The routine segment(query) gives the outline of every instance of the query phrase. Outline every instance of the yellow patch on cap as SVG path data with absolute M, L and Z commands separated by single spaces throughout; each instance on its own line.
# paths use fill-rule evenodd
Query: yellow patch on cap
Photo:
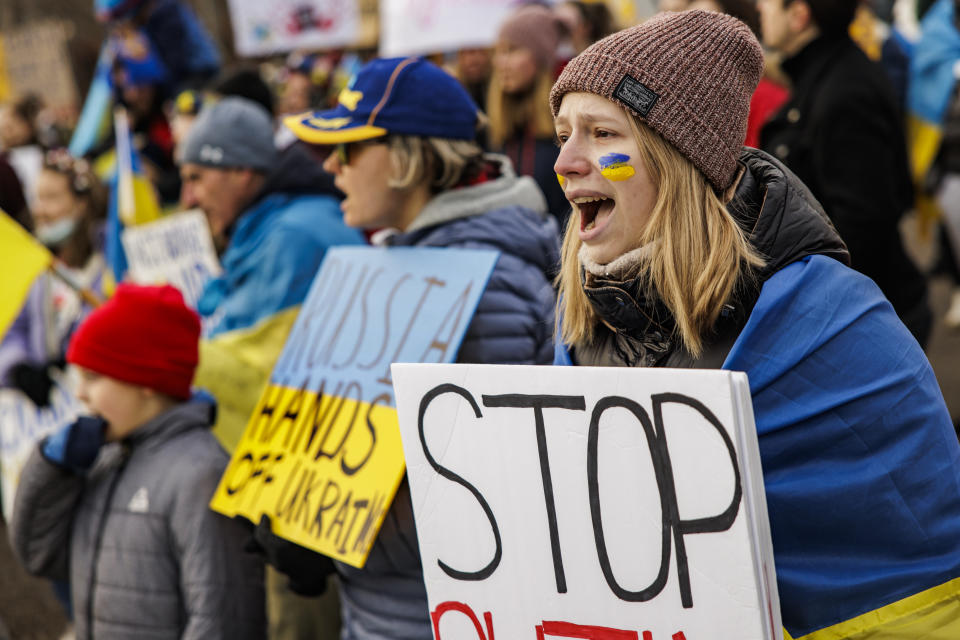
M 363 97 L 363 93 L 358 91 L 351 90 L 345 87 L 338 96 L 338 102 L 351 111 L 356 110 L 358 103 Z
M 302 124 L 307 127 L 326 130 L 334 130 L 343 128 L 351 123 L 351 119 L 346 117 L 334 118 L 328 118 L 312 117 L 302 121 Z

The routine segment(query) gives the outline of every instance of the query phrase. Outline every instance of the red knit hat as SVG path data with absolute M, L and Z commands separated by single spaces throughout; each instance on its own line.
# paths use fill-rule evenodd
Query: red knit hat
M 190 388 L 198 361 L 198 343 L 201 328 L 199 316 L 186 306 L 180 291 L 170 286 L 144 286 L 125 283 L 119 285 L 113 297 L 105 304 L 92 312 L 73 335 L 67 354 L 68 362 L 118 380 L 145 387 L 181 399 L 190 398 Z
M 750 101 L 764 68 L 763 51 L 755 36 L 745 24 L 732 16 L 706 11 L 662 12 L 642 23 L 609 36 L 593 44 L 568 64 L 551 91 L 550 100 L 555 117 L 565 94 L 577 92 L 594 93 L 624 106 L 674 146 L 701 171 L 718 191 L 725 191 L 735 179 L 740 151 L 744 142 Z

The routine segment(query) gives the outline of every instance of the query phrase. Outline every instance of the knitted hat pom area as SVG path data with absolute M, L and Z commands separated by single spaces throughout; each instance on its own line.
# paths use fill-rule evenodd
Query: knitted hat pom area
M 552 112 L 556 117 L 565 94 L 580 92 L 593 93 L 621 105 L 674 146 L 704 174 L 717 192 L 726 191 L 735 181 L 738 160 L 745 137 L 750 100 L 763 72 L 764 60 L 762 47 L 746 24 L 729 15 L 708 11 L 663 12 L 640 24 L 613 34 L 593 44 L 568 64 L 553 87 L 550 97 Z

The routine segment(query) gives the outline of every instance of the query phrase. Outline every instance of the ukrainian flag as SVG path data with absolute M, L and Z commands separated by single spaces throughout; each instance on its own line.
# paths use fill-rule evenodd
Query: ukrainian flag
M 161 213 L 155 190 L 144 174 L 138 155 L 133 147 L 127 114 L 121 106 L 114 110 L 114 120 L 116 140 L 116 162 L 115 175 L 110 181 L 110 197 L 106 230 L 106 243 L 105 252 L 107 261 L 117 282 L 121 281 L 127 269 L 127 261 L 121 242 L 121 236 L 124 226 L 142 224 L 154 221 L 160 217 Z
M 960 36 L 954 24 L 954 0 L 938 0 L 921 22 L 922 34 L 915 47 L 911 63 L 907 100 L 908 114 L 908 135 L 911 158 L 911 165 L 915 184 L 922 185 L 938 153 L 942 136 L 942 126 L 947 108 L 956 83 L 955 67 L 960 60 Z
M 114 57 L 110 46 L 105 43 L 101 49 L 94 76 L 79 119 L 69 145 L 69 152 L 75 157 L 82 157 L 92 152 L 107 140 L 110 126 L 110 117 L 113 100 L 113 89 L 111 79 L 111 69 Z
M 785 640 L 960 640 L 960 447 L 935 376 L 918 343 L 899 320 L 890 304 L 872 281 L 826 256 L 810 256 L 779 270 L 765 284 L 745 326 L 723 364 L 724 369 L 748 373 L 759 442 L 774 553 Z M 573 365 L 569 349 L 558 340 L 554 364 Z
M 0 272 L 4 275 L 0 280 L 0 340 L 4 336 L 20 312 L 25 302 L 31 286 L 38 276 L 51 266 L 52 254 L 31 236 L 27 231 L 0 209 Z

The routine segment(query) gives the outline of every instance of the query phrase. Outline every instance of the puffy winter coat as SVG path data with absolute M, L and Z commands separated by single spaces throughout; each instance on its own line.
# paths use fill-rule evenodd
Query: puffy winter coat
M 15 502 L 10 534 L 15 553 L 31 573 L 70 582 L 77 640 L 263 639 L 265 624 L 262 560 L 242 551 L 249 534 L 243 525 L 210 510 L 208 505 L 229 458 L 210 432 L 212 405 L 192 401 L 175 407 L 138 428 L 122 443 L 105 446 L 87 477 L 77 476 L 45 459 L 38 446 L 24 469 Z
M 593 292 L 593 308 L 628 341 L 602 340 L 603 348 L 574 351 L 558 345 L 556 364 L 603 364 L 623 366 L 629 364 L 730 369 L 748 373 L 761 455 L 783 623 L 791 638 L 825 638 L 955 638 L 960 630 L 960 449 L 933 371 L 918 344 L 873 282 L 842 264 L 843 247 L 804 186 L 776 161 L 757 150 L 742 155 L 747 170 L 730 210 L 768 264 L 756 273 L 759 287 L 738 295 L 701 358 L 693 358 L 662 337 L 648 319 L 630 311 L 638 302 L 648 309 L 656 306 L 635 296 L 634 283 L 626 282 Z
M 547 214 L 543 196 L 531 178 L 515 176 L 506 158 L 498 158 L 501 176 L 495 180 L 442 193 L 431 200 L 407 231 L 390 237 L 387 243 L 392 246 L 423 246 L 497 250 L 501 253 L 458 353 L 459 363 L 547 364 L 552 360 L 555 293 L 550 283 L 559 261 L 559 243 L 555 220 Z M 429 640 L 433 638 L 409 489 L 404 481 L 393 503 L 362 571 L 337 562 L 340 578 L 343 615 L 343 640 Z

